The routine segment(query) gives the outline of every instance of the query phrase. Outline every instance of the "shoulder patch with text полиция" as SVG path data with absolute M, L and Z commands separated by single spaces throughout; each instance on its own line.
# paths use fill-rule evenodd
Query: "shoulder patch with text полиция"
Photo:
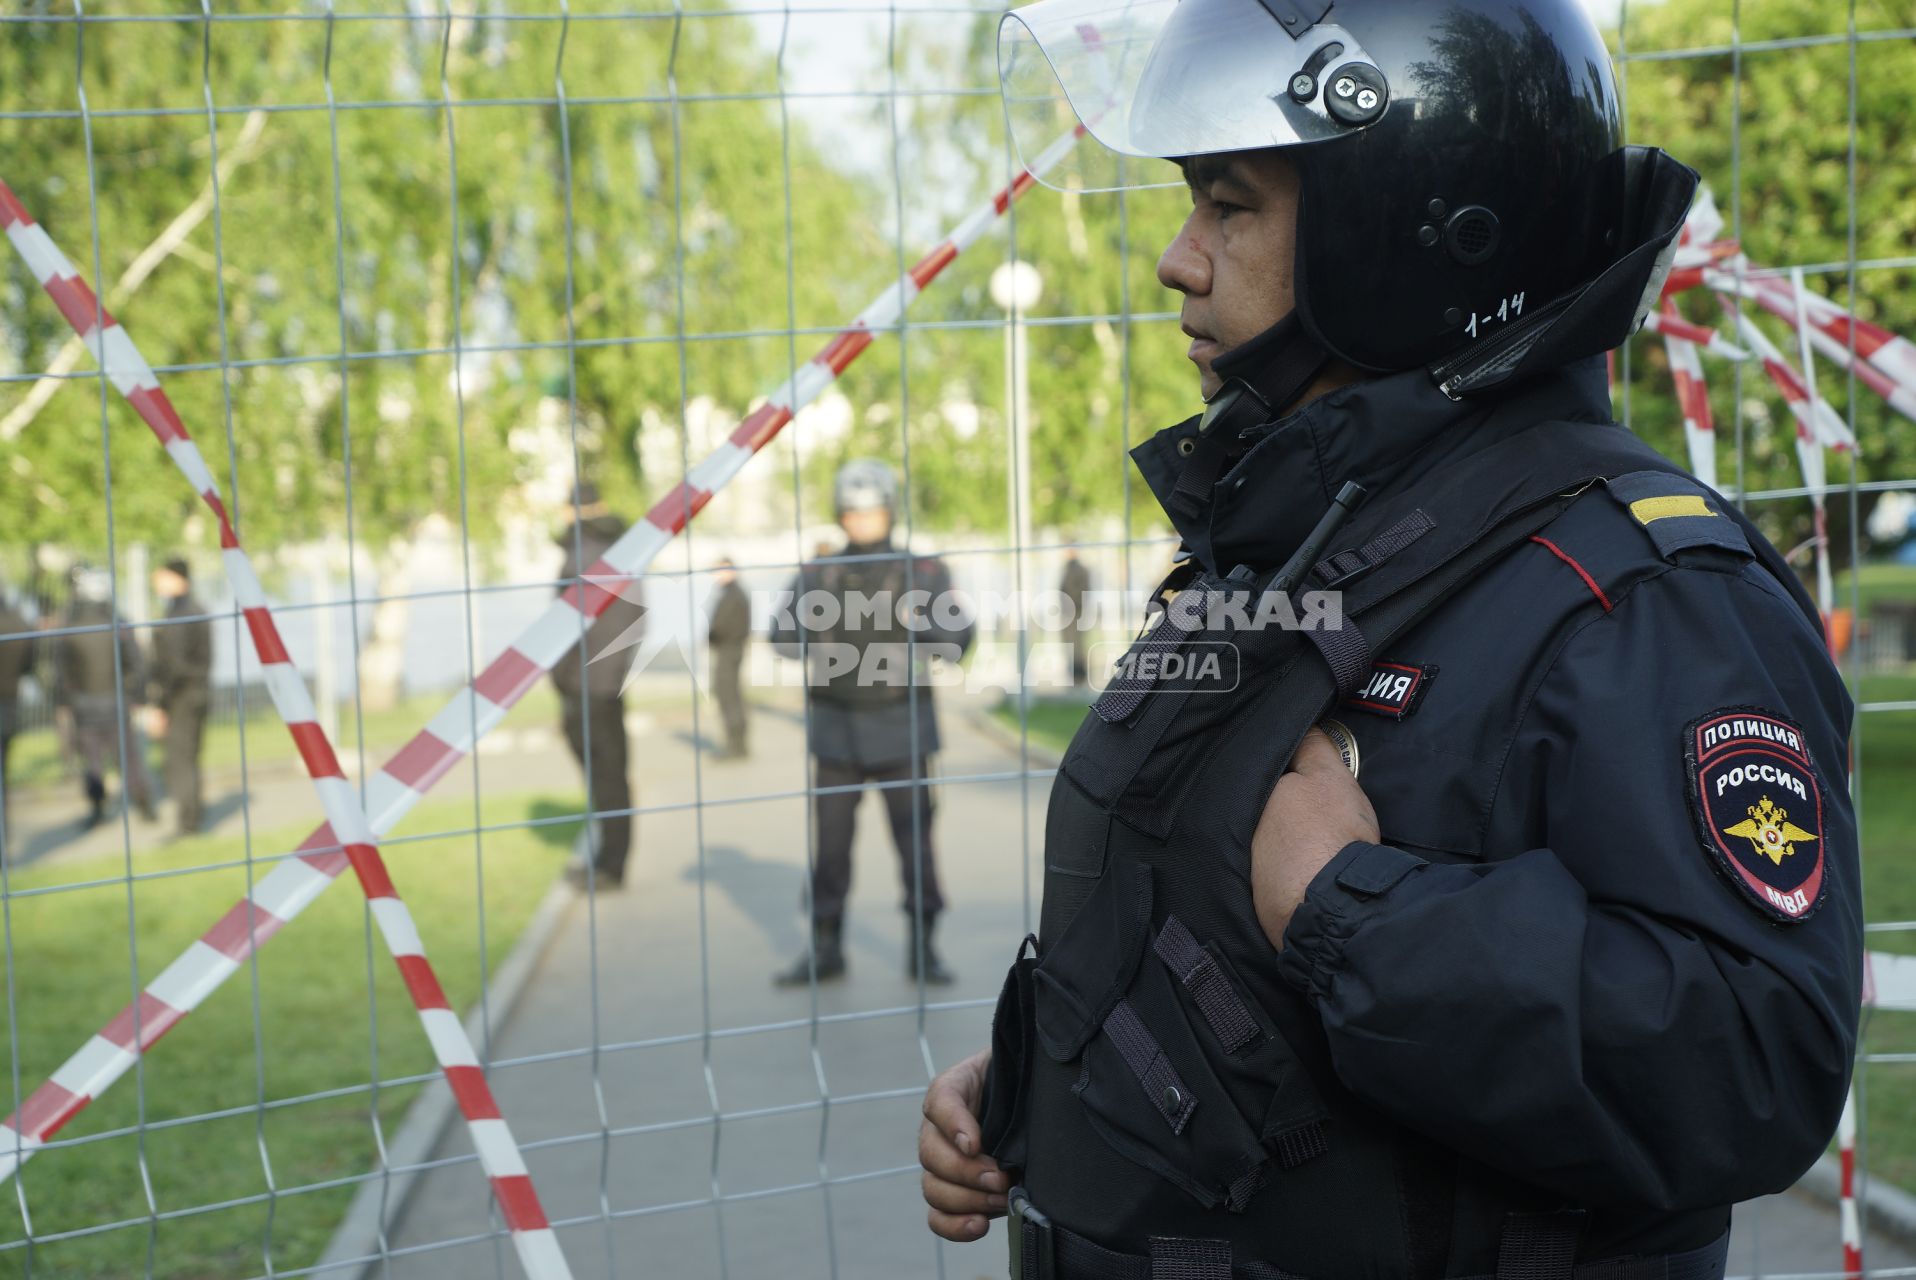
M 1808 918 L 1822 901 L 1827 887 L 1827 865 L 1823 845 L 1823 791 L 1799 725 L 1758 708 L 1726 708 L 1697 719 L 1685 730 L 1684 753 L 1690 781 L 1689 798 L 1701 842 L 1721 873 L 1758 909 L 1775 921 L 1794 924 Z

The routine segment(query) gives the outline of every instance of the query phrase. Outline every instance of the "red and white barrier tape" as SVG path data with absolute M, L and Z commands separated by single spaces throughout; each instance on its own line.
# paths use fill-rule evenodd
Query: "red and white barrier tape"
M 1916 422 L 1916 344 L 1869 322 L 1858 320 L 1836 303 L 1776 276 L 1741 277 L 1726 268 L 1736 263 L 1735 241 L 1719 243 L 1731 251 L 1718 258 L 1713 266 L 1700 262 L 1679 266 L 1665 279 L 1664 299 L 1700 287 L 1753 301 L 1796 328 L 1800 328 L 1797 295 L 1801 291 L 1808 325 L 1804 335 L 1815 350 L 1860 381 L 1902 415 Z M 1708 353 L 1730 359 L 1748 358 L 1748 354 L 1731 345 L 1703 344 Z M 1653 312 L 1645 327 L 1665 332 L 1665 320 Z M 1853 330 L 1859 360 L 1852 359 L 1850 345 Z M 1686 227 L 1686 244 L 1692 233 Z
M 1672 260 L 1676 269 L 1688 269 L 1704 267 L 1735 257 L 1741 252 L 1738 241 L 1707 241 L 1697 240 L 1687 234 L 1688 227 L 1686 233 Z
M 1869 360 L 1871 348 L 1863 344 L 1860 321 L 1857 354 L 1863 358 L 1853 362 L 1848 342 L 1848 314 L 1828 300 L 1805 290 L 1801 299 L 1810 322 L 1805 334 L 1816 351 L 1845 371 L 1853 371 L 1857 379 L 1904 416 L 1916 421 L 1916 378 L 1904 380 L 1886 371 L 1884 365 Z M 1792 325 L 1797 326 L 1797 291 L 1787 279 L 1771 278 L 1737 280 L 1728 272 L 1705 273 L 1708 285 L 1720 292 L 1736 293 L 1755 302 Z M 1880 355 L 1895 344 L 1910 345 L 1904 340 L 1873 326 L 1865 326 L 1887 339 L 1872 348 Z
M 1846 1277 L 1859 1278 L 1863 1275 L 1863 1247 L 1857 1203 L 1855 1090 L 1852 1083 L 1839 1124 L 1840 1203 L 1843 1258 Z M 1862 1007 L 1868 1009 L 1916 1012 L 1916 956 L 1879 952 L 1864 953 Z
M 285 919 L 286 903 L 315 881 L 328 882 L 349 864 L 359 879 L 383 938 L 398 965 L 439 1065 L 451 1086 L 527 1274 L 537 1280 L 569 1278 L 571 1273 L 544 1214 L 516 1143 L 500 1114 L 459 1017 L 452 1012 L 425 952 L 413 918 L 394 887 L 357 794 L 345 777 L 298 671 L 288 657 L 262 587 L 233 528 L 214 478 L 152 370 L 117 321 L 100 306 L 90 287 L 4 182 L 0 180 L 0 227 L 119 391 L 150 429 L 217 519 L 225 569 L 249 630 L 271 700 L 289 729 L 328 819 L 309 843 L 316 851 L 282 863 L 206 935 L 148 985 L 140 998 L 55 1072 L 0 1131 L 0 1171 L 10 1175 L 43 1141 L 128 1069 L 142 1051 L 241 965 L 247 932 Z
M 1715 329 L 1688 321 L 1677 311 L 1671 298 L 1666 294 L 1663 308 L 1649 313 L 1645 319 L 1645 328 L 1692 345 L 1713 356 L 1735 362 L 1747 361 L 1752 357 L 1749 352 L 1727 341 Z
M 1827 527 L 1827 472 L 1823 450 L 1831 448 L 1846 452 L 1854 449 L 1855 441 L 1842 417 L 1820 397 L 1748 315 L 1743 314 L 1730 296 L 1718 294 L 1722 305 L 1738 326 L 1738 336 L 1755 353 L 1790 408 L 1797 425 L 1795 444 L 1804 483 L 1811 499 L 1814 525 L 1818 607 L 1828 630 L 1834 596 Z
M 761 405 L 560 596 L 366 784 L 366 835 L 389 832 L 555 663 L 579 644 L 586 625 L 600 614 L 740 469 L 872 343 L 874 334 L 896 324 L 911 301 L 1073 147 L 1084 131 L 1081 125 L 1046 148 L 1010 184 L 959 222 L 950 235 L 896 281 Z M 348 863 L 332 822 L 311 833 L 295 856 L 277 866 L 32 1095 L 0 1132 L 0 1181 L 131 1067 L 134 1060 L 194 1010 L 259 948 L 330 886 Z M 211 478 L 146 366 L 110 319 L 105 343 L 87 338 L 119 386 L 123 370 L 138 368 L 167 427 L 168 448 L 182 464 L 225 522 Z M 86 337 L 95 317 L 91 293 L 2 186 L 9 231 L 30 262 L 64 269 L 35 273 L 71 283 L 53 298 Z M 438 1008 L 421 1012 L 462 1108 L 477 1102 L 485 1084 L 459 1022 L 439 994 Z M 303 700 L 306 693 L 290 663 L 267 669 L 277 699 L 281 682 Z M 511 1148 L 494 1107 L 488 1143 L 474 1135 L 482 1155 Z M 311 734 L 294 733 L 306 755 L 308 737 L 324 742 L 306 702 Z M 464 1060 L 449 1063 L 440 1049 L 456 1035 Z M 353 793 L 342 777 L 321 796 Z M 255 593 L 259 588 L 248 567 L 244 581 Z M 132 1034 L 136 1006 L 140 1033 Z
M 1673 299 L 1664 298 L 1661 312 L 1652 312 L 1648 319 L 1663 336 L 1684 424 L 1685 434 L 1692 474 L 1713 488 L 1716 484 L 1715 430 L 1704 377 L 1694 337 L 1684 334 L 1703 328 L 1680 321 Z
M 1916 344 L 1872 323 L 1858 319 L 1839 305 L 1817 294 L 1794 288 L 1788 281 L 1771 276 L 1751 282 L 1762 292 L 1779 297 L 1786 308 L 1791 306 L 1790 294 L 1801 291 L 1811 325 L 1845 351 L 1850 347 L 1853 329 L 1856 352 L 1873 367 L 1903 387 L 1916 389 Z M 1778 311 L 1787 319 L 1794 319 L 1788 311 Z M 1759 296 L 1759 301 L 1770 307 L 1769 302 Z
M 1812 489 L 1818 607 L 1825 623 L 1826 641 L 1830 635 L 1829 623 L 1835 607 L 1833 574 L 1826 508 L 1827 476 L 1823 452 L 1824 439 L 1805 440 L 1799 431 L 1797 449 L 1806 484 Z M 1818 393 L 1813 355 L 1809 343 L 1811 328 L 1804 299 L 1807 293 L 1799 267 L 1792 272 L 1793 287 L 1796 291 L 1795 328 L 1798 339 L 1798 355 L 1808 398 L 1819 410 L 1840 421 L 1840 417 Z M 1845 422 L 1844 434 L 1853 450 L 1854 439 Z M 1840 656 L 1832 650 L 1832 660 Z
M 1860 1280 L 1864 1273 L 1860 1218 L 1856 1198 L 1855 1168 L 1856 1132 L 1855 1109 L 1855 1090 L 1853 1082 L 1848 1092 L 1839 1122 L 1838 1134 L 1840 1171 L 1839 1204 L 1841 1240 L 1845 1280 Z
M 1811 395 L 1805 380 L 1751 318 L 1737 310 L 1732 300 L 1726 296 L 1721 301 L 1737 326 L 1739 339 L 1762 363 L 1766 372 L 1783 396 L 1799 426 L 1800 433 L 1828 448 L 1846 451 L 1854 448 L 1855 440 L 1843 418 L 1826 402 Z

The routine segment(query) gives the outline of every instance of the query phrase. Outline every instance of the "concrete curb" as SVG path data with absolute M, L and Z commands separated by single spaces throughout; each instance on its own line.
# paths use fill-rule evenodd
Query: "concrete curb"
M 1006 725 L 991 710 L 975 707 L 966 708 L 966 718 L 973 728 L 996 745 L 1015 756 L 1022 751 L 1026 752 L 1030 767 L 1036 769 L 1056 770 L 1063 756 L 1045 746 L 1034 737 L 1025 738 L 1016 730 Z
M 383 1167 L 398 1170 L 385 1178 L 375 1177 L 362 1183 L 314 1269 L 351 1280 L 362 1280 L 377 1267 L 382 1223 L 397 1222 L 422 1172 L 415 1167 L 429 1160 L 443 1133 L 459 1114 L 449 1087 L 442 1077 L 425 1086 L 389 1139 Z M 577 892 L 562 877 L 551 887 L 487 987 L 494 1030 L 508 1020 Z M 476 1046 L 483 1043 L 485 1002 L 470 1011 L 465 1019 L 466 1034 Z
M 1916 1196 L 1880 1178 L 1859 1175 L 1857 1180 L 1859 1207 L 1866 1232 L 1881 1232 L 1905 1243 L 1916 1244 Z M 1797 1189 L 1818 1200 L 1833 1206 L 1839 1205 L 1841 1181 L 1840 1162 L 1837 1156 L 1825 1153 L 1796 1184 Z

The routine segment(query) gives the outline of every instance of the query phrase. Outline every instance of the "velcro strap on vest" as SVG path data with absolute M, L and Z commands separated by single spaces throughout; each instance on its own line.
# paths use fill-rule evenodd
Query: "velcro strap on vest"
M 1334 589 L 1404 550 L 1435 527 L 1435 521 L 1421 509 L 1415 509 L 1358 548 L 1341 551 L 1319 562 L 1312 570 L 1312 576 L 1321 588 Z
M 1196 1097 L 1175 1070 L 1161 1046 L 1126 1000 L 1120 999 L 1106 1018 L 1103 1029 L 1136 1077 L 1152 1105 L 1176 1134 L 1182 1134 L 1196 1105 Z
M 1305 632 L 1328 665 L 1336 685 L 1338 699 L 1348 698 L 1361 688 L 1373 670 L 1373 651 L 1363 632 L 1351 618 L 1344 617 L 1337 628 L 1317 627 Z
M 1232 1280 L 1232 1249 L 1228 1242 L 1221 1240 L 1155 1236 L 1150 1238 L 1151 1280 Z
M 1224 594 L 1202 583 L 1183 590 L 1170 602 L 1157 626 L 1130 651 L 1139 657 L 1129 665 L 1125 673 L 1111 680 L 1094 705 L 1094 712 L 1106 723 L 1119 723 L 1132 715 L 1155 686 L 1158 663 L 1141 660 L 1147 655 L 1174 651 L 1202 630 L 1212 601 Z M 1151 673 L 1147 675 L 1133 674 L 1140 671 Z
M 1155 951 L 1192 997 L 1225 1050 L 1233 1054 L 1259 1037 L 1261 1031 L 1227 977 L 1210 953 L 1200 946 L 1184 924 L 1174 915 L 1168 917 L 1154 944 Z
M 1269 1140 L 1281 1165 L 1288 1169 L 1295 1168 L 1308 1160 L 1324 1154 L 1329 1148 L 1322 1123 L 1316 1119 L 1284 1132 Z
M 1496 1280 L 1571 1280 L 1575 1269 L 1575 1255 L 1584 1224 L 1584 1215 L 1580 1210 L 1556 1213 L 1512 1212 L 1506 1215 L 1500 1244 Z
M 1678 1254 L 1621 1257 L 1579 1264 L 1560 1273 L 1569 1280 L 1724 1280 L 1730 1235 L 1726 1232 L 1711 1244 Z M 1495 1276 L 1471 1276 L 1460 1280 L 1503 1280 L 1502 1271 Z

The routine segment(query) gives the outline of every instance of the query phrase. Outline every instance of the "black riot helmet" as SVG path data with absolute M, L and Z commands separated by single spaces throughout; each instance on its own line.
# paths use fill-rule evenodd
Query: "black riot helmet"
M 1000 60 L 1009 117 L 1022 158 L 1052 185 L 1085 189 L 1141 185 L 1150 177 L 1137 161 L 1282 147 L 1301 175 L 1296 283 L 1301 329 L 1330 353 L 1368 371 L 1385 372 L 1425 366 L 1455 395 L 1617 346 L 1638 326 L 1661 286 L 1697 176 L 1658 151 L 1620 147 L 1620 111 L 1607 49 L 1577 0 L 1044 0 L 1006 15 L 1000 34 Z M 1100 173 L 1046 145 L 1067 107 L 1107 150 Z
M 862 458 L 848 461 L 839 468 L 834 481 L 834 513 L 841 517 L 848 512 L 879 509 L 895 511 L 898 486 L 897 474 L 886 464 L 876 459 Z

